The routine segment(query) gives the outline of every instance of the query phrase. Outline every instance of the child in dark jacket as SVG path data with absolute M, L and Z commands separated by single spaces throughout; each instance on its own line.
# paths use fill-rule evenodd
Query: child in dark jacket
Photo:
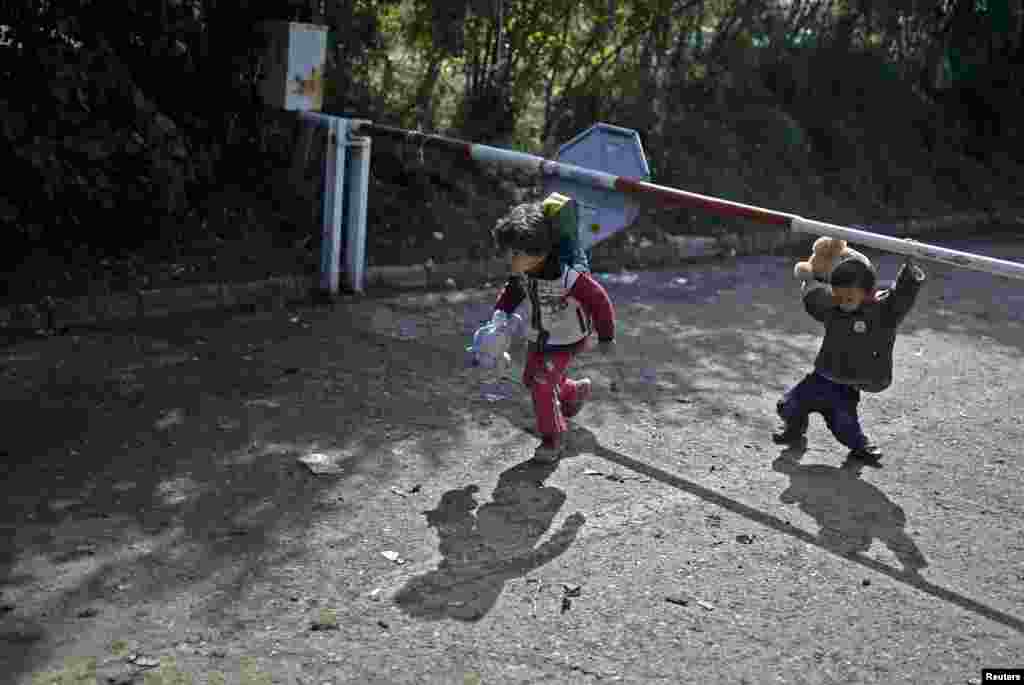
M 854 251 L 852 256 L 834 266 L 827 283 L 816 279 L 805 281 L 802 286 L 803 300 L 806 311 L 825 326 L 825 336 L 816 358 L 814 371 L 787 392 L 777 404 L 777 411 L 784 423 L 782 430 L 772 436 L 777 444 L 793 444 L 801 441 L 808 427 L 809 413 L 820 412 L 833 435 L 851 451 L 850 457 L 876 462 L 882 455 L 881 450 L 866 437 L 861 429 L 857 410 L 861 391 L 879 393 L 891 385 L 893 370 L 893 350 L 897 328 L 912 308 L 925 277 L 924 272 L 908 257 L 899 271 L 895 286 L 888 290 L 876 291 L 876 272 L 868 259 Z
M 615 311 L 605 289 L 580 264 L 564 264 L 560 256 L 559 234 L 552 218 L 546 215 L 541 201 L 516 205 L 495 225 L 493 235 L 499 250 L 508 257 L 512 274 L 499 296 L 494 309 L 511 315 L 522 303 L 527 311 L 524 318 L 529 324 L 528 354 L 523 374 L 523 382 L 531 391 L 537 427 L 543 441 L 534 454 L 537 461 L 553 462 L 559 459 L 564 449 L 563 435 L 567 430 L 566 419 L 577 415 L 592 392 L 590 379 L 570 380 L 565 373 L 574 356 L 585 349 L 595 327 L 602 355 L 612 353 L 615 341 Z

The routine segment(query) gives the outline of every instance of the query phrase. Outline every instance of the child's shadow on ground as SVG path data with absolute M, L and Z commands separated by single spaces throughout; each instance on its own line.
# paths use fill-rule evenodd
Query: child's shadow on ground
M 503 472 L 489 502 L 481 506 L 475 497 L 478 487 L 471 485 L 444 493 L 437 507 L 424 513 L 430 526 L 436 529 L 440 539 L 439 550 L 444 557 L 436 569 L 408 581 L 394 596 L 395 603 L 405 612 L 416 617 L 438 619 L 447 617 L 467 621 L 478 621 L 494 606 L 507 580 L 524 575 L 559 556 L 571 545 L 585 519 L 581 513 L 573 513 L 544 543 L 536 544 L 548 529 L 567 496 L 560 489 L 543 484 L 558 465 L 526 461 Z
M 821 464 L 802 465 L 799 461 L 806 449 L 801 445 L 784 450 L 772 465 L 774 470 L 789 477 L 790 485 L 778 498 L 785 504 L 797 503 L 801 510 L 815 519 L 820 527 L 818 538 L 823 546 L 845 556 L 854 556 L 868 551 L 873 539 L 878 539 L 898 558 L 905 574 L 916 576 L 928 563 L 905 529 L 906 517 L 902 508 L 891 501 L 881 490 L 860 478 L 864 463 L 849 459 L 840 468 Z

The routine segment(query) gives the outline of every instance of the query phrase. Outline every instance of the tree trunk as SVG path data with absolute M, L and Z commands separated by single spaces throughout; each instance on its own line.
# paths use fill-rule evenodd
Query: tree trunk
M 426 71 L 420 83 L 416 98 L 416 122 L 418 129 L 426 131 L 434 130 L 434 92 L 443 62 L 443 55 L 438 49 L 431 52 Z

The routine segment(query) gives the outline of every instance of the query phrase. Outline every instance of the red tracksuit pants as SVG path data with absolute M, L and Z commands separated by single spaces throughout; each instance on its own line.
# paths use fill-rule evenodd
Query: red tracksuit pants
M 577 384 L 566 377 L 565 373 L 577 350 L 549 351 L 543 354 L 537 351 L 529 350 L 523 376 L 523 382 L 531 391 L 538 432 L 543 436 L 555 436 L 567 431 L 567 422 L 561 411 L 562 403 L 575 401 Z

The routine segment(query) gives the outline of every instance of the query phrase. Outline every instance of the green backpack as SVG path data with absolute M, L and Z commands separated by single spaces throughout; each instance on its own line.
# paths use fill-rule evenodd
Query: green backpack
M 543 200 L 542 207 L 545 216 L 553 221 L 559 237 L 559 254 L 561 263 L 566 266 L 589 272 L 589 256 L 588 251 L 584 250 L 579 240 L 579 220 L 578 205 L 575 199 L 554 191 Z

